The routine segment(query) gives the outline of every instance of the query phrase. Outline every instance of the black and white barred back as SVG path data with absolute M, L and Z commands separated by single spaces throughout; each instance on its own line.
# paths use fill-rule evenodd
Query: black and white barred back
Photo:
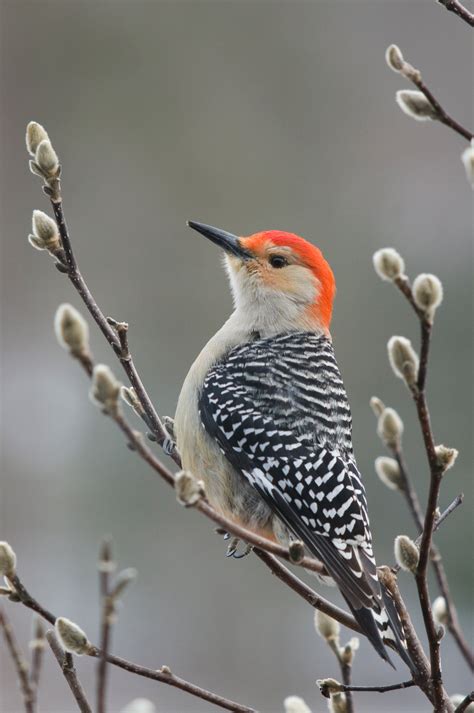
M 364 487 L 353 453 L 351 412 L 330 339 L 313 333 L 298 332 L 258 339 L 233 348 L 207 373 L 200 396 L 199 407 L 203 426 L 211 437 L 217 441 L 225 457 L 259 493 L 271 509 L 295 536 L 302 540 L 311 552 L 322 561 L 344 596 L 355 616 L 381 656 L 389 661 L 382 639 L 395 645 L 406 662 L 411 665 L 406 653 L 404 638 L 394 606 L 380 586 L 377 576 Z

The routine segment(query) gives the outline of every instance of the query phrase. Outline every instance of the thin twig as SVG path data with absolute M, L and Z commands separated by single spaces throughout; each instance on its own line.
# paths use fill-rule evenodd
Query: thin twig
M 17 642 L 11 625 L 4 611 L 0 608 L 0 627 L 3 631 L 4 636 L 7 648 L 9 652 L 15 668 L 19 682 L 25 710 L 26 713 L 34 713 L 33 696 L 32 690 L 29 679 L 27 663 Z
M 340 690 L 345 693 L 352 692 L 370 692 L 383 693 L 409 688 L 418 685 L 412 680 L 401 682 L 400 683 L 383 686 L 362 686 L 342 685 Z
M 438 3 L 445 7 L 449 11 L 455 14 L 469 25 L 474 28 L 474 14 L 471 12 L 460 3 L 459 0 L 438 0 Z
M 92 713 L 92 709 L 87 700 L 86 695 L 78 678 L 71 654 L 66 653 L 60 645 L 56 637 L 55 632 L 51 629 L 46 632 L 46 638 L 67 682 L 72 693 L 78 705 L 79 710 L 83 713 Z
M 30 642 L 31 654 L 31 663 L 29 680 L 33 699 L 32 701 L 34 710 L 37 705 L 38 691 L 44 651 L 46 641 L 44 627 L 40 617 L 35 615 L 33 621 L 33 638 Z
M 109 587 L 110 572 L 114 564 L 112 559 L 111 544 L 110 540 L 106 538 L 103 542 L 101 548 L 98 565 L 99 571 L 99 584 L 101 605 L 100 646 L 102 653 L 97 666 L 97 713 L 105 713 L 106 709 L 107 659 L 110 644 L 111 624 L 114 610 L 113 601 L 110 596 Z
M 474 702 L 474 691 L 473 691 L 465 697 L 463 701 L 457 706 L 454 712 L 455 713 L 464 713 L 468 708 L 471 703 Z
M 104 652 L 98 647 L 92 645 L 86 654 L 95 658 L 105 657 L 108 663 L 141 676 L 165 683 L 234 713 L 257 713 L 254 709 L 247 707 L 216 694 L 178 677 L 171 673 L 167 667 L 157 670 L 144 667 L 124 659 Z M 60 664 L 77 701 L 81 690 L 70 654 L 65 654 L 56 639 L 54 631 L 50 630 L 46 635 L 48 641 L 57 659 Z M 46 609 L 30 594 L 16 574 L 10 580 L 20 602 L 25 606 L 40 614 L 45 619 L 54 625 L 56 617 Z M 88 707 L 79 708 L 84 713 L 91 713 L 91 709 L 84 696 L 81 700 L 83 705 Z M 64 659 L 55 653 L 64 654 Z M 32 709 L 27 709 L 27 713 L 33 713 Z M 56 643 L 56 652 L 54 648 Z
M 255 548 L 253 553 L 267 565 L 274 575 L 276 576 L 314 608 L 319 610 L 330 616 L 340 623 L 358 633 L 363 633 L 354 618 L 338 607 L 321 597 L 288 569 L 271 554 L 269 552 Z
M 342 679 L 344 687 L 343 690 L 346 696 L 346 713 L 354 713 L 354 703 L 352 693 L 351 680 L 352 668 L 351 664 L 340 661 L 340 665 L 341 669 Z

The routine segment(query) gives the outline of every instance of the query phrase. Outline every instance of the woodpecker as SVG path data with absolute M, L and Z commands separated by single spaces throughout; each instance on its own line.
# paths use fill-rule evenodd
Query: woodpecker
M 333 349 L 329 330 L 335 293 L 335 276 L 319 249 L 295 234 L 271 229 L 242 238 L 208 225 L 191 221 L 187 224 L 223 249 L 234 302 L 234 312 L 196 358 L 184 382 L 177 405 L 174 430 L 183 466 L 203 479 L 208 500 L 228 518 L 260 534 L 287 544 L 291 538 L 301 539 L 310 553 L 321 561 L 378 654 L 393 666 L 385 644 L 396 650 L 408 666 L 412 668 L 401 624 L 392 598 L 378 580 L 365 491 L 353 451 L 351 411 Z

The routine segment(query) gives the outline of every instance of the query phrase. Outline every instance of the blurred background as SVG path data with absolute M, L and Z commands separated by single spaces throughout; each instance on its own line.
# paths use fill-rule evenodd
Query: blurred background
M 184 225 L 189 217 L 242 234 L 273 227 L 297 232 L 320 246 L 335 271 L 338 287 L 333 326 L 335 347 L 353 409 L 355 450 L 366 480 L 378 561 L 391 562 L 394 536 L 415 531 L 400 497 L 378 482 L 372 463 L 383 452 L 368 403 L 374 393 L 399 410 L 405 422 L 405 448 L 411 474 L 425 504 L 428 473 L 409 394 L 387 364 L 386 342 L 393 333 L 419 339 L 415 319 L 397 291 L 377 278 L 372 267 L 372 252 L 390 244 L 403 254 L 410 277 L 425 271 L 440 275 L 446 296 L 437 318 L 429 377 L 429 395 L 437 441 L 461 449 L 457 465 L 446 477 L 442 506 L 463 490 L 467 500 L 437 535 L 467 638 L 472 636 L 472 582 L 468 559 L 472 549 L 472 394 L 467 385 L 472 364 L 472 196 L 460 160 L 464 141 L 442 125 L 416 123 L 395 106 L 394 91 L 408 85 L 384 64 L 385 47 L 395 41 L 455 118 L 472 126 L 472 48 L 468 27 L 432 0 L 338 0 L 331 2 L 158 1 L 1 0 L 2 346 L 2 407 L 1 538 L 13 544 L 25 583 L 46 607 L 79 623 L 94 641 L 98 637 L 97 548 L 103 534 L 112 534 L 120 566 L 136 566 L 140 576 L 127 593 L 113 635 L 113 652 L 154 668 L 167 663 L 177 674 L 267 713 L 282 711 L 284 696 L 301 694 L 315 713 L 327 710 L 314 679 L 340 675 L 332 655 L 314 632 L 312 609 L 277 581 L 252 555 L 239 562 L 225 559 L 225 544 L 202 515 L 179 507 L 171 491 L 125 446 L 118 430 L 91 405 L 84 373 L 56 344 L 52 326 L 56 307 L 65 300 L 82 309 L 71 285 L 53 267 L 46 254 L 33 251 L 26 241 L 33 208 L 49 209 L 38 180 L 28 170 L 23 131 L 29 119 L 45 125 L 62 162 L 65 211 L 80 266 L 105 314 L 128 321 L 137 365 L 161 414 L 173 414 L 181 383 L 195 355 L 230 313 L 231 300 L 217 249 Z M 110 711 L 119 711 L 133 698 L 144 695 L 165 713 L 205 712 L 213 708 L 172 688 L 111 669 Z M 48 651 L 40 695 L 41 710 L 56 713 L 76 710 L 64 680 Z M 363 641 L 353 669 L 357 684 L 392 683 L 407 677 L 402 665 L 393 673 Z M 427 711 L 427 702 L 414 690 L 384 696 L 358 694 L 357 711 Z M 443 641 L 444 667 L 449 693 L 468 691 L 468 672 L 448 636 Z M 22 711 L 11 662 L 2 649 L 0 708 L 6 713 Z M 30 635 L 30 613 L 7 602 L 8 613 L 25 648 Z M 120 369 L 100 334 L 91 329 L 95 358 Z M 421 633 L 422 627 L 411 580 L 403 573 L 399 579 Z M 78 659 L 80 677 L 93 698 L 94 661 Z M 308 578 L 324 594 L 340 604 L 339 595 Z

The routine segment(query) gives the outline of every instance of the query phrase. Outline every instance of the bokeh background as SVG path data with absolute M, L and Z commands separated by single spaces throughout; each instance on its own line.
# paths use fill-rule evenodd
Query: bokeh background
M 98 625 L 96 554 L 101 535 L 112 534 L 120 565 L 137 567 L 140 577 L 127 593 L 113 637 L 113 652 L 155 668 L 166 662 L 176 673 L 267 713 L 279 712 L 288 694 L 301 694 L 316 713 L 327 709 L 313 682 L 320 677 L 339 674 L 332 656 L 313 631 L 311 608 L 277 582 L 253 556 L 237 563 L 224 558 L 225 545 L 204 518 L 177 505 L 172 493 L 125 446 L 115 427 L 90 404 L 85 376 L 55 342 L 51 323 L 59 302 L 81 306 L 69 283 L 27 242 L 32 208 L 49 209 L 37 179 L 29 173 L 24 143 L 25 124 L 33 118 L 46 126 L 62 161 L 65 208 L 78 260 L 104 312 L 130 322 L 132 346 L 144 380 L 161 414 L 173 414 L 182 381 L 195 355 L 226 318 L 232 304 L 217 249 L 184 226 L 189 217 L 244 234 L 270 227 L 299 232 L 321 247 L 334 269 L 339 286 L 333 326 L 336 350 L 353 408 L 355 449 L 366 480 L 378 560 L 391 562 L 394 535 L 415 532 L 401 499 L 377 481 L 372 461 L 383 452 L 368 403 L 374 393 L 399 410 L 406 425 L 405 446 L 411 474 L 425 503 L 427 469 L 409 395 L 387 366 L 386 341 L 394 332 L 417 340 L 417 324 L 400 295 L 374 275 L 372 253 L 390 244 L 404 255 L 410 277 L 427 270 L 442 277 L 446 297 L 437 319 L 429 378 L 429 394 L 437 440 L 461 449 L 456 467 L 446 476 L 442 505 L 464 490 L 466 503 L 437 534 L 467 637 L 472 633 L 472 389 L 472 197 L 459 156 L 466 143 L 444 126 L 410 121 L 395 105 L 394 92 L 407 84 L 385 66 L 384 50 L 395 41 L 458 120 L 472 125 L 472 46 L 468 27 L 431 0 L 338 0 L 330 2 L 159 1 L 1 0 L 2 125 L 2 417 L 1 536 L 14 546 L 25 583 L 53 612 L 73 618 L 96 640 Z M 133 698 L 146 695 L 163 713 L 205 712 L 212 707 L 173 689 L 112 669 L 109 710 L 118 712 Z M 63 679 L 48 653 L 40 696 L 41 710 L 56 713 L 76 710 Z M 353 671 L 358 684 L 390 683 L 407 677 L 402 666 L 393 673 L 363 641 Z M 446 682 L 451 693 L 469 689 L 468 671 L 447 636 L 443 642 Z M 22 709 L 11 663 L 2 650 L 0 707 L 4 713 L 17 713 Z M 384 696 L 384 711 L 427 711 L 427 703 L 415 690 Z M 30 613 L 6 602 L 22 644 L 30 637 Z M 92 346 L 97 359 L 119 369 L 101 336 L 92 328 Z M 400 577 L 416 623 L 422 625 L 410 577 Z M 92 660 L 79 660 L 79 673 L 92 697 L 94 666 Z M 357 710 L 380 711 L 381 698 L 361 693 Z M 337 592 L 323 588 L 321 592 L 339 602 Z

